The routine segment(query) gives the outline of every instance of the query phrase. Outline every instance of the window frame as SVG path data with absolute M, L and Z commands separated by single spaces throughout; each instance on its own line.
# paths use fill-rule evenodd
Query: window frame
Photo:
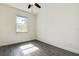
M 28 33 L 28 20 L 29 20 L 28 17 L 19 15 L 16 15 L 16 33 L 23 33 Z M 17 17 L 27 18 L 25 19 L 27 19 L 26 22 L 26 27 L 27 31 L 23 32 L 19 31 L 19 32 L 17 30 Z

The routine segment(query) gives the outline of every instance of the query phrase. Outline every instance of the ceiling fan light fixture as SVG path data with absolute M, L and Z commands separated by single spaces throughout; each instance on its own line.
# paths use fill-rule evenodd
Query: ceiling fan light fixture
M 41 6 L 37 3 L 29 3 L 28 8 L 28 9 L 32 7 L 30 6 L 34 6 L 34 5 L 39 8 L 41 8 Z

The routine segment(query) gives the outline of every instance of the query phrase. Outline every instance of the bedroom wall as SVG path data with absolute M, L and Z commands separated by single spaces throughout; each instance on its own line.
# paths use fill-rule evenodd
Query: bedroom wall
M 35 27 L 36 23 L 35 20 L 36 22 L 36 16 L 32 14 L 26 12 L 19 9 L 14 8 L 3 4 L 0 4 L 0 46 L 11 44 L 14 44 L 15 43 L 27 41 L 35 39 L 35 33 L 36 29 L 35 31 L 36 25 Z M 28 18 L 28 32 L 26 33 L 16 33 L 16 15 L 19 15 L 24 16 Z
M 54 3 L 50 4 L 46 3 L 48 4 L 42 4 L 44 7 L 40 9 L 40 11 L 37 17 L 37 39 L 46 43 L 59 47 L 73 52 L 78 53 L 79 53 L 79 4 L 73 4 L 69 3 L 71 4 L 65 3 L 66 4 L 62 3 L 64 4 L 58 3 L 59 4 Z

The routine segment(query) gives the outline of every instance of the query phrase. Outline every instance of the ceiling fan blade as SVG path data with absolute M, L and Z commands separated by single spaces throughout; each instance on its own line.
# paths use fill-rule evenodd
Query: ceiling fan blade
M 29 4 L 28 8 L 31 8 L 32 5 Z
M 39 4 L 35 3 L 35 7 L 36 5 L 38 8 L 42 8 L 41 7 Z

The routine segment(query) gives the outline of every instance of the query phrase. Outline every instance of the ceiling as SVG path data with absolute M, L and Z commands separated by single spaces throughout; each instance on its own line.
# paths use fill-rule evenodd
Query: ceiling
M 40 9 L 34 6 L 32 6 L 29 10 L 28 7 L 28 3 L 6 3 L 6 5 L 8 5 L 22 10 L 29 12 L 29 13 L 38 14 Z M 42 8 L 42 4 L 38 4 L 41 5 Z

